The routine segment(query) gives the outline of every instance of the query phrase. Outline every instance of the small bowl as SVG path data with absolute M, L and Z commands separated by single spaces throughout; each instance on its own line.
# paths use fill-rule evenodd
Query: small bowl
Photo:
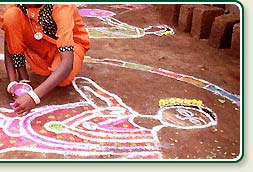
M 29 84 L 23 83 L 18 83 L 14 85 L 13 84 L 12 90 L 13 88 L 13 92 L 15 96 L 21 96 L 26 93 L 32 90 L 32 88 Z

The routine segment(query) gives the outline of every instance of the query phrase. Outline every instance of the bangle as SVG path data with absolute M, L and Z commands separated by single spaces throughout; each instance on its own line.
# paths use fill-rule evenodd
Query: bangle
M 40 103 L 40 99 L 36 93 L 32 90 L 27 92 L 30 97 L 32 98 L 36 105 Z
M 10 93 L 11 93 L 11 89 L 13 85 L 17 84 L 19 82 L 13 81 L 9 83 L 7 87 L 7 92 Z
M 20 80 L 19 83 L 30 83 L 30 80 L 22 79 L 24 80 Z

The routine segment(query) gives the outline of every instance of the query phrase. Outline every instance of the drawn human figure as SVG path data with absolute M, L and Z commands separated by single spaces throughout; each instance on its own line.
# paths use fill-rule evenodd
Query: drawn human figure
M 0 122 L 2 130 L 1 136 L 4 137 L 6 142 L 2 144 L 0 153 L 13 150 L 27 150 L 31 151 L 30 144 L 34 147 L 32 151 L 42 152 L 51 152 L 63 154 L 73 154 L 81 156 L 113 156 L 116 158 L 137 158 L 158 159 L 162 157 L 158 143 L 154 141 L 152 133 L 147 129 L 140 128 L 128 119 L 136 113 L 125 105 L 120 98 L 104 90 L 88 78 L 75 78 L 73 83 L 74 87 L 85 101 L 61 105 L 53 105 L 34 109 L 32 112 L 22 117 L 15 117 L 14 112 L 9 109 L 1 108 Z M 106 106 L 99 107 L 89 98 L 89 94 L 93 94 L 106 104 Z M 81 81 L 80 84 L 76 82 Z
M 81 77 L 76 77 L 73 82 L 74 88 L 84 100 L 79 102 L 60 105 L 52 105 L 34 109 L 32 112 L 22 117 L 15 117 L 14 112 L 9 109 L 0 108 L 0 122 L 2 130 L 1 135 L 4 141 L 1 146 L 0 153 L 15 150 L 23 150 L 39 152 L 47 152 L 63 154 L 71 154 L 89 157 L 105 156 L 113 158 L 146 159 L 158 159 L 163 158 L 161 150 L 161 145 L 157 136 L 160 129 L 164 127 L 178 127 L 171 125 L 171 120 L 168 120 L 168 115 L 162 116 L 167 109 L 163 108 L 155 115 L 146 115 L 140 114 L 129 107 L 117 96 L 103 89 L 93 81 L 87 78 Z M 182 112 L 183 107 L 180 106 L 181 112 L 173 115 L 179 120 L 185 121 L 187 117 L 189 120 L 192 115 L 192 128 L 198 126 L 200 128 L 210 123 L 210 118 L 206 117 L 209 121 L 205 122 L 194 117 L 193 114 L 186 110 Z M 135 117 L 150 118 L 160 121 L 160 124 L 149 129 L 135 122 Z M 180 117 L 176 116 L 184 113 L 190 113 Z M 30 148 L 33 144 L 33 149 Z
M 109 27 L 88 27 L 86 28 L 89 33 L 90 38 L 139 38 L 149 34 L 153 34 L 158 36 L 169 35 L 174 35 L 175 31 L 170 27 L 166 25 L 150 26 L 143 28 L 142 28 L 135 26 L 130 25 L 126 23 L 120 21 L 113 17 L 114 15 L 115 17 L 116 13 L 109 11 L 101 9 L 89 9 L 85 8 L 83 9 L 79 9 L 79 12 L 81 16 L 90 17 L 95 17 L 99 19 L 105 23 L 109 25 Z

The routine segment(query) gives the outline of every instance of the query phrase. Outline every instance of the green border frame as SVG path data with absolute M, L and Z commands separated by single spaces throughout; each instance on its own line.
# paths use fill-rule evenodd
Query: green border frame
M 206 163 L 237 163 L 241 161 L 244 157 L 244 148 L 245 144 L 244 135 L 245 128 L 244 123 L 244 111 L 245 113 L 244 104 L 244 66 L 244 6 L 240 1 L 236 0 L 195 0 L 197 1 L 191 0 L 161 0 L 157 1 L 153 0 L 132 0 L 134 1 L 126 0 L 122 0 L 118 2 L 114 0 L 94 0 L 90 1 L 90 0 L 86 1 L 82 0 L 69 1 L 65 0 L 54 0 L 53 2 L 59 3 L 63 2 L 70 3 L 81 3 L 81 2 L 89 4 L 90 3 L 125 3 L 129 2 L 140 3 L 159 3 L 163 4 L 175 2 L 179 3 L 200 3 L 198 4 L 205 3 L 237 3 L 241 8 L 241 17 L 240 19 L 242 28 L 240 28 L 241 35 L 240 64 L 241 73 L 240 75 L 241 81 L 240 85 L 241 87 L 240 89 L 241 93 L 240 97 L 241 105 L 241 115 L 240 113 L 241 119 L 241 141 L 240 139 L 241 147 L 241 155 L 238 159 L 233 161 L 229 159 L 220 160 L 210 159 L 200 159 L 192 160 L 168 159 L 155 161 L 153 160 L 144 160 L 140 161 L 136 160 L 113 160 L 115 159 L 107 160 L 90 160 L 86 159 L 80 160 L 74 160 L 69 161 L 61 159 L 47 159 L 49 160 L 41 159 L 32 160 L 20 159 L 16 160 L 12 159 L 4 161 L 0 160 L 0 164 L 7 163 L 104 163 L 143 163 L 141 164 L 150 163 Z M 50 0 L 24 0 L 23 2 L 37 2 L 35 3 L 41 2 L 50 3 Z M 14 0 L 4 1 L 0 0 L 1 5 L 2 4 L 12 3 L 19 2 Z

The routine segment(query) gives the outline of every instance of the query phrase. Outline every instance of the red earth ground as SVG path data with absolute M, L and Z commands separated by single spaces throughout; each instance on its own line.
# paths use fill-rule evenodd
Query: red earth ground
M 242 155 L 241 130 L 241 117 L 240 108 L 227 99 L 212 92 L 196 86 L 190 83 L 144 71 L 119 67 L 98 63 L 93 63 L 85 62 L 80 72 L 79 76 L 86 77 L 91 79 L 104 89 L 120 97 L 125 104 L 139 114 L 154 115 L 159 111 L 159 100 L 174 97 L 185 99 L 194 99 L 201 100 L 205 106 L 212 110 L 217 116 L 217 124 L 210 127 L 185 129 L 167 126 L 158 131 L 157 135 L 161 145 L 170 145 L 168 146 L 161 146 L 160 150 L 163 159 L 167 160 L 182 159 L 192 159 L 196 160 L 201 159 L 236 160 Z M 114 39 L 91 39 L 91 48 L 86 55 L 94 59 L 103 59 L 107 58 L 121 60 L 163 69 L 177 73 L 195 77 L 206 81 L 222 88 L 233 94 L 240 95 L 240 59 L 232 54 L 230 49 L 218 49 L 210 47 L 207 43 L 207 40 L 200 40 L 192 38 L 189 33 L 184 33 L 179 31 L 175 28 L 176 35 L 170 36 L 164 36 L 148 35 L 138 38 Z M 112 11 L 117 14 L 113 17 L 124 23 L 141 28 L 151 26 L 162 25 L 161 17 L 156 9 L 156 5 L 148 5 L 148 8 L 131 10 L 109 7 L 113 4 L 94 5 L 85 5 L 81 8 L 98 8 Z M 119 158 L 116 156 L 93 155 L 88 156 L 54 153 L 45 153 L 42 151 L 37 152 L 20 150 L 14 150 L 10 151 L 6 151 L 0 154 L 0 159 L 16 159 L 20 160 L 25 159 L 69 159 L 110 159 Z M 80 101 L 81 98 L 71 85 L 65 88 L 56 88 L 43 99 L 39 107 L 47 105 L 63 104 Z M 12 100 L 6 91 L 8 80 L 4 66 L 3 61 L 0 59 L 0 108 L 10 108 L 9 104 Z M 146 118 L 138 117 L 134 120 L 141 126 L 150 129 L 160 124 L 159 120 L 151 118 Z M 87 27 L 92 27 L 104 25 L 99 19 L 84 17 Z M 30 72 L 32 86 L 35 87 L 46 78 L 37 75 Z M 1 33 L 1 43 L 0 50 L 3 54 L 3 33 Z

